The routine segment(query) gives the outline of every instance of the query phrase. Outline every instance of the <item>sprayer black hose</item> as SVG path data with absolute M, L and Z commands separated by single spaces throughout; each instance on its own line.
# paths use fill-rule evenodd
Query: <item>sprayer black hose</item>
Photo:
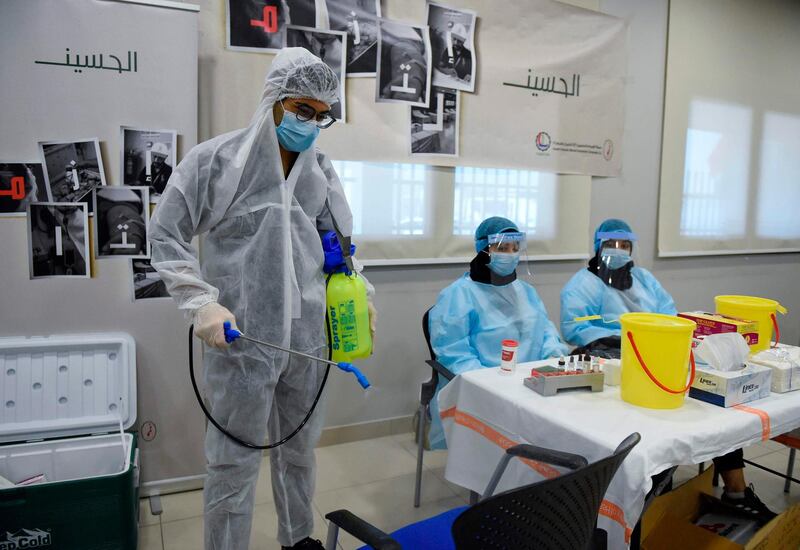
M 314 411 L 325 387 L 330 370 L 330 365 L 327 366 L 324 376 L 312 405 L 305 417 L 295 430 L 278 442 L 265 445 L 258 445 L 245 441 L 230 433 L 215 420 L 207 409 L 200 394 L 195 378 L 193 358 L 193 324 L 189 329 L 189 362 L 190 376 L 192 384 L 198 403 L 209 422 L 231 440 L 244 447 L 256 450 L 265 450 L 275 448 L 291 440 L 305 425 L 310 418 Z M 329 345 L 329 358 L 330 360 L 331 350 Z

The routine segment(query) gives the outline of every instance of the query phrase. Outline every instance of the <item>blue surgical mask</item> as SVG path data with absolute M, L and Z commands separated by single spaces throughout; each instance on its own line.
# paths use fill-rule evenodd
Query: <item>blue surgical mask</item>
M 280 126 L 277 126 L 276 131 L 279 142 L 284 149 L 294 152 L 301 152 L 307 149 L 312 145 L 319 133 L 320 129 L 313 121 L 302 122 L 297 118 L 296 114 L 285 109 Z
M 626 250 L 614 248 L 606 248 L 601 251 L 602 260 L 607 266 L 608 268 L 613 270 L 621 268 L 632 261 L 632 257 Z
M 507 276 L 514 272 L 519 262 L 520 257 L 519 253 L 512 253 L 492 252 L 490 255 L 490 260 L 488 266 L 494 273 L 500 276 Z

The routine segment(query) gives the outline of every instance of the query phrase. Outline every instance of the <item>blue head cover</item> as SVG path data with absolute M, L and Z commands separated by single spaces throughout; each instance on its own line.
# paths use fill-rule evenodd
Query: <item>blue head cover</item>
M 619 219 L 612 218 L 604 221 L 597 227 L 594 237 L 594 251 L 597 252 L 600 248 L 602 241 L 611 239 L 635 241 L 637 238 L 628 224 L 624 221 Z
M 475 248 L 477 253 L 483 250 L 488 246 L 488 236 L 506 231 L 511 231 L 518 232 L 519 230 L 516 224 L 507 218 L 495 216 L 486 219 L 479 225 L 475 232 Z

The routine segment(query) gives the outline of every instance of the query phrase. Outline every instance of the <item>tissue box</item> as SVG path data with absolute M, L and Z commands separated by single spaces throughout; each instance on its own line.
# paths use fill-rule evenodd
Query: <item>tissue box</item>
M 696 368 L 696 377 L 689 392 L 689 396 L 721 407 L 728 407 L 753 401 L 770 396 L 772 378 L 772 372 L 770 368 L 754 364 L 748 364 L 742 369 L 730 372 L 717 370 L 709 367 L 704 367 L 698 364 Z
M 745 338 L 747 344 L 751 346 L 758 343 L 758 322 L 754 321 L 745 320 L 714 313 L 702 312 L 685 312 L 677 314 L 679 316 L 694 321 L 697 326 L 694 332 L 695 338 L 713 334 L 731 332 L 737 332 Z
M 772 378 L 771 391 L 778 393 L 784 393 L 800 389 L 800 348 L 790 346 L 780 345 L 779 348 L 788 352 L 789 355 L 788 360 L 776 360 L 770 356 L 770 350 L 766 350 L 753 355 L 750 360 L 751 363 L 770 368 L 772 371 Z

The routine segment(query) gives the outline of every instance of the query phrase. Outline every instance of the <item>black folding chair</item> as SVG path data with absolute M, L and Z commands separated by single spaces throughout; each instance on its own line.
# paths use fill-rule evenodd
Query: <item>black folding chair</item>
M 329 524 L 326 548 L 332 550 L 336 548 L 340 528 L 377 550 L 411 549 L 415 550 L 440 549 L 445 539 L 458 550 L 482 550 L 488 548 L 503 550 L 523 550 L 604 549 L 607 545 L 607 532 L 597 528 L 597 516 L 606 491 L 619 467 L 640 438 L 639 433 L 633 433 L 624 440 L 610 456 L 591 464 L 582 456 L 524 444 L 509 448 L 500 460 L 483 495 L 478 503 L 466 508 L 458 508 L 402 528 L 389 535 L 346 510 L 339 510 L 326 514 Z M 573 470 L 558 477 L 531 484 L 491 496 L 512 457 L 521 457 Z
M 419 508 L 420 504 L 421 487 L 423 464 L 424 442 L 430 409 L 430 404 L 435 394 L 440 375 L 449 381 L 454 378 L 455 374 L 438 362 L 430 342 L 429 317 L 430 308 L 422 316 L 422 324 L 423 332 L 430 356 L 426 363 L 432 367 L 431 378 L 422 384 L 420 394 L 420 402 L 418 412 L 417 430 L 415 435 L 418 447 L 417 454 L 414 506 Z

